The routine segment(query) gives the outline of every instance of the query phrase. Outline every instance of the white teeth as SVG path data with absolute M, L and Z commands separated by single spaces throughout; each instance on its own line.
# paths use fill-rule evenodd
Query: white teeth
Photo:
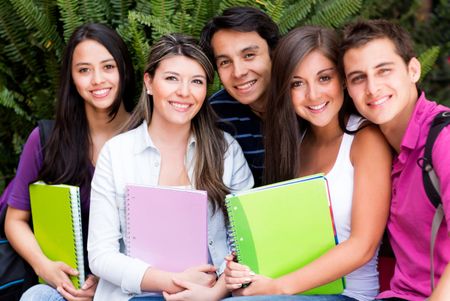
M 110 89 L 99 89 L 101 90 L 96 90 L 92 91 L 92 95 L 93 94 L 97 96 L 100 96 L 106 94 L 107 94 Z
M 249 82 L 248 82 L 244 84 L 236 86 L 237 89 L 247 89 L 254 85 L 256 82 L 256 80 L 254 80 Z
M 319 105 L 313 106 L 308 106 L 308 108 L 310 108 L 312 110 L 320 110 L 325 107 L 327 103 L 324 103 Z
M 191 105 L 189 104 L 184 104 L 172 102 L 170 102 L 171 105 L 177 108 L 182 109 L 186 109 Z
M 387 95 L 386 97 L 384 97 L 375 101 L 372 102 L 371 105 L 378 105 L 382 104 L 388 100 L 388 99 Z

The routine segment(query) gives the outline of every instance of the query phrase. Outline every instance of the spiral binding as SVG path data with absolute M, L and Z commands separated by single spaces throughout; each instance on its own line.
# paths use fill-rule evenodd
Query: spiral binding
M 81 215 L 80 198 L 79 188 L 70 188 L 70 194 L 72 217 L 72 224 L 74 236 L 74 249 L 75 255 L 77 259 L 77 268 L 79 275 L 77 276 L 80 288 L 84 284 L 85 280 L 84 262 L 83 245 L 82 226 Z
M 130 188 L 128 185 L 126 188 L 125 208 L 126 221 L 125 242 L 126 253 L 127 255 L 131 255 L 131 235 L 130 222 L 129 224 L 130 218 L 130 202 L 132 201 L 132 197 L 130 195 Z
M 231 200 L 227 198 L 225 201 L 225 205 L 227 209 L 229 220 L 229 226 L 227 232 L 228 232 L 229 240 L 229 244 L 230 250 L 235 252 L 236 256 L 238 262 L 242 261 L 241 254 L 236 232 L 236 227 L 235 227 L 233 211 L 237 209 L 237 207 L 233 207 L 231 203 Z

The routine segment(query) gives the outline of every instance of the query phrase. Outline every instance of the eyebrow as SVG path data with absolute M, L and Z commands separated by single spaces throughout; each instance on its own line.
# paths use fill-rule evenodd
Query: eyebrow
M 80 62 L 76 64 L 75 65 L 75 66 L 86 65 L 92 65 L 91 63 L 85 62 Z M 111 58 L 103 60 L 100 62 L 102 64 L 107 62 L 114 61 L 115 61 L 114 58 Z
M 171 71 L 166 71 L 164 72 L 163 73 L 163 74 L 168 75 L 174 75 L 179 76 L 181 75 L 177 72 Z M 206 80 L 206 76 L 204 75 L 199 74 L 191 76 L 195 78 L 198 77 L 205 78 Z
M 261 48 L 257 45 L 251 45 L 239 50 L 239 53 L 244 53 L 248 51 L 253 51 L 258 50 Z M 220 54 L 216 56 L 215 55 L 215 60 L 226 58 L 230 57 L 228 55 Z
M 383 62 L 379 64 L 374 67 L 373 69 L 376 69 L 387 66 L 395 64 L 392 62 Z M 347 74 L 346 77 L 349 77 L 355 74 L 357 74 L 364 73 L 364 72 L 357 70 L 355 71 L 353 71 Z
M 326 68 L 318 71 L 316 75 L 319 75 L 325 72 L 330 71 L 335 71 L 336 69 L 336 67 L 328 67 L 330 68 Z M 302 77 L 294 75 L 293 77 L 294 79 L 301 78 L 302 78 Z

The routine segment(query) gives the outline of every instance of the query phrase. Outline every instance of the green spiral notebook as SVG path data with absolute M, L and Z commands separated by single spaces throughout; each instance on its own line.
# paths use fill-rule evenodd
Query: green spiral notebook
M 81 214 L 79 194 L 79 187 L 61 184 L 57 185 L 48 185 L 43 182 L 35 182 L 29 186 L 32 219 L 35 237 L 43 253 L 51 260 L 64 262 L 79 272 L 79 275 L 71 277 L 71 281 L 78 290 L 83 284 L 85 279 Z M 41 278 L 39 282 L 44 282 Z
M 310 176 L 291 180 L 260 187 L 226 196 L 226 204 L 229 217 L 233 243 L 239 262 L 248 266 L 256 273 L 275 278 L 294 271 L 311 262 L 325 253 L 336 245 L 337 241 L 332 215 L 327 182 L 322 173 Z M 307 291 L 301 294 L 339 294 L 343 292 L 344 286 L 344 278 Z

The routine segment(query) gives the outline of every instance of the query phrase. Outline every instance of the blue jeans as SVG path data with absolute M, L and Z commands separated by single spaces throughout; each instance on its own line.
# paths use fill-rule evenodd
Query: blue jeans
M 57 290 L 48 285 L 44 284 L 38 284 L 31 287 L 27 290 L 25 292 L 22 296 L 20 300 L 21 301 L 63 301 L 65 300 L 62 295 L 59 294 Z
M 265 296 L 253 296 L 231 297 L 222 300 L 233 301 L 358 301 L 355 299 L 347 296 L 341 295 L 269 295 Z

